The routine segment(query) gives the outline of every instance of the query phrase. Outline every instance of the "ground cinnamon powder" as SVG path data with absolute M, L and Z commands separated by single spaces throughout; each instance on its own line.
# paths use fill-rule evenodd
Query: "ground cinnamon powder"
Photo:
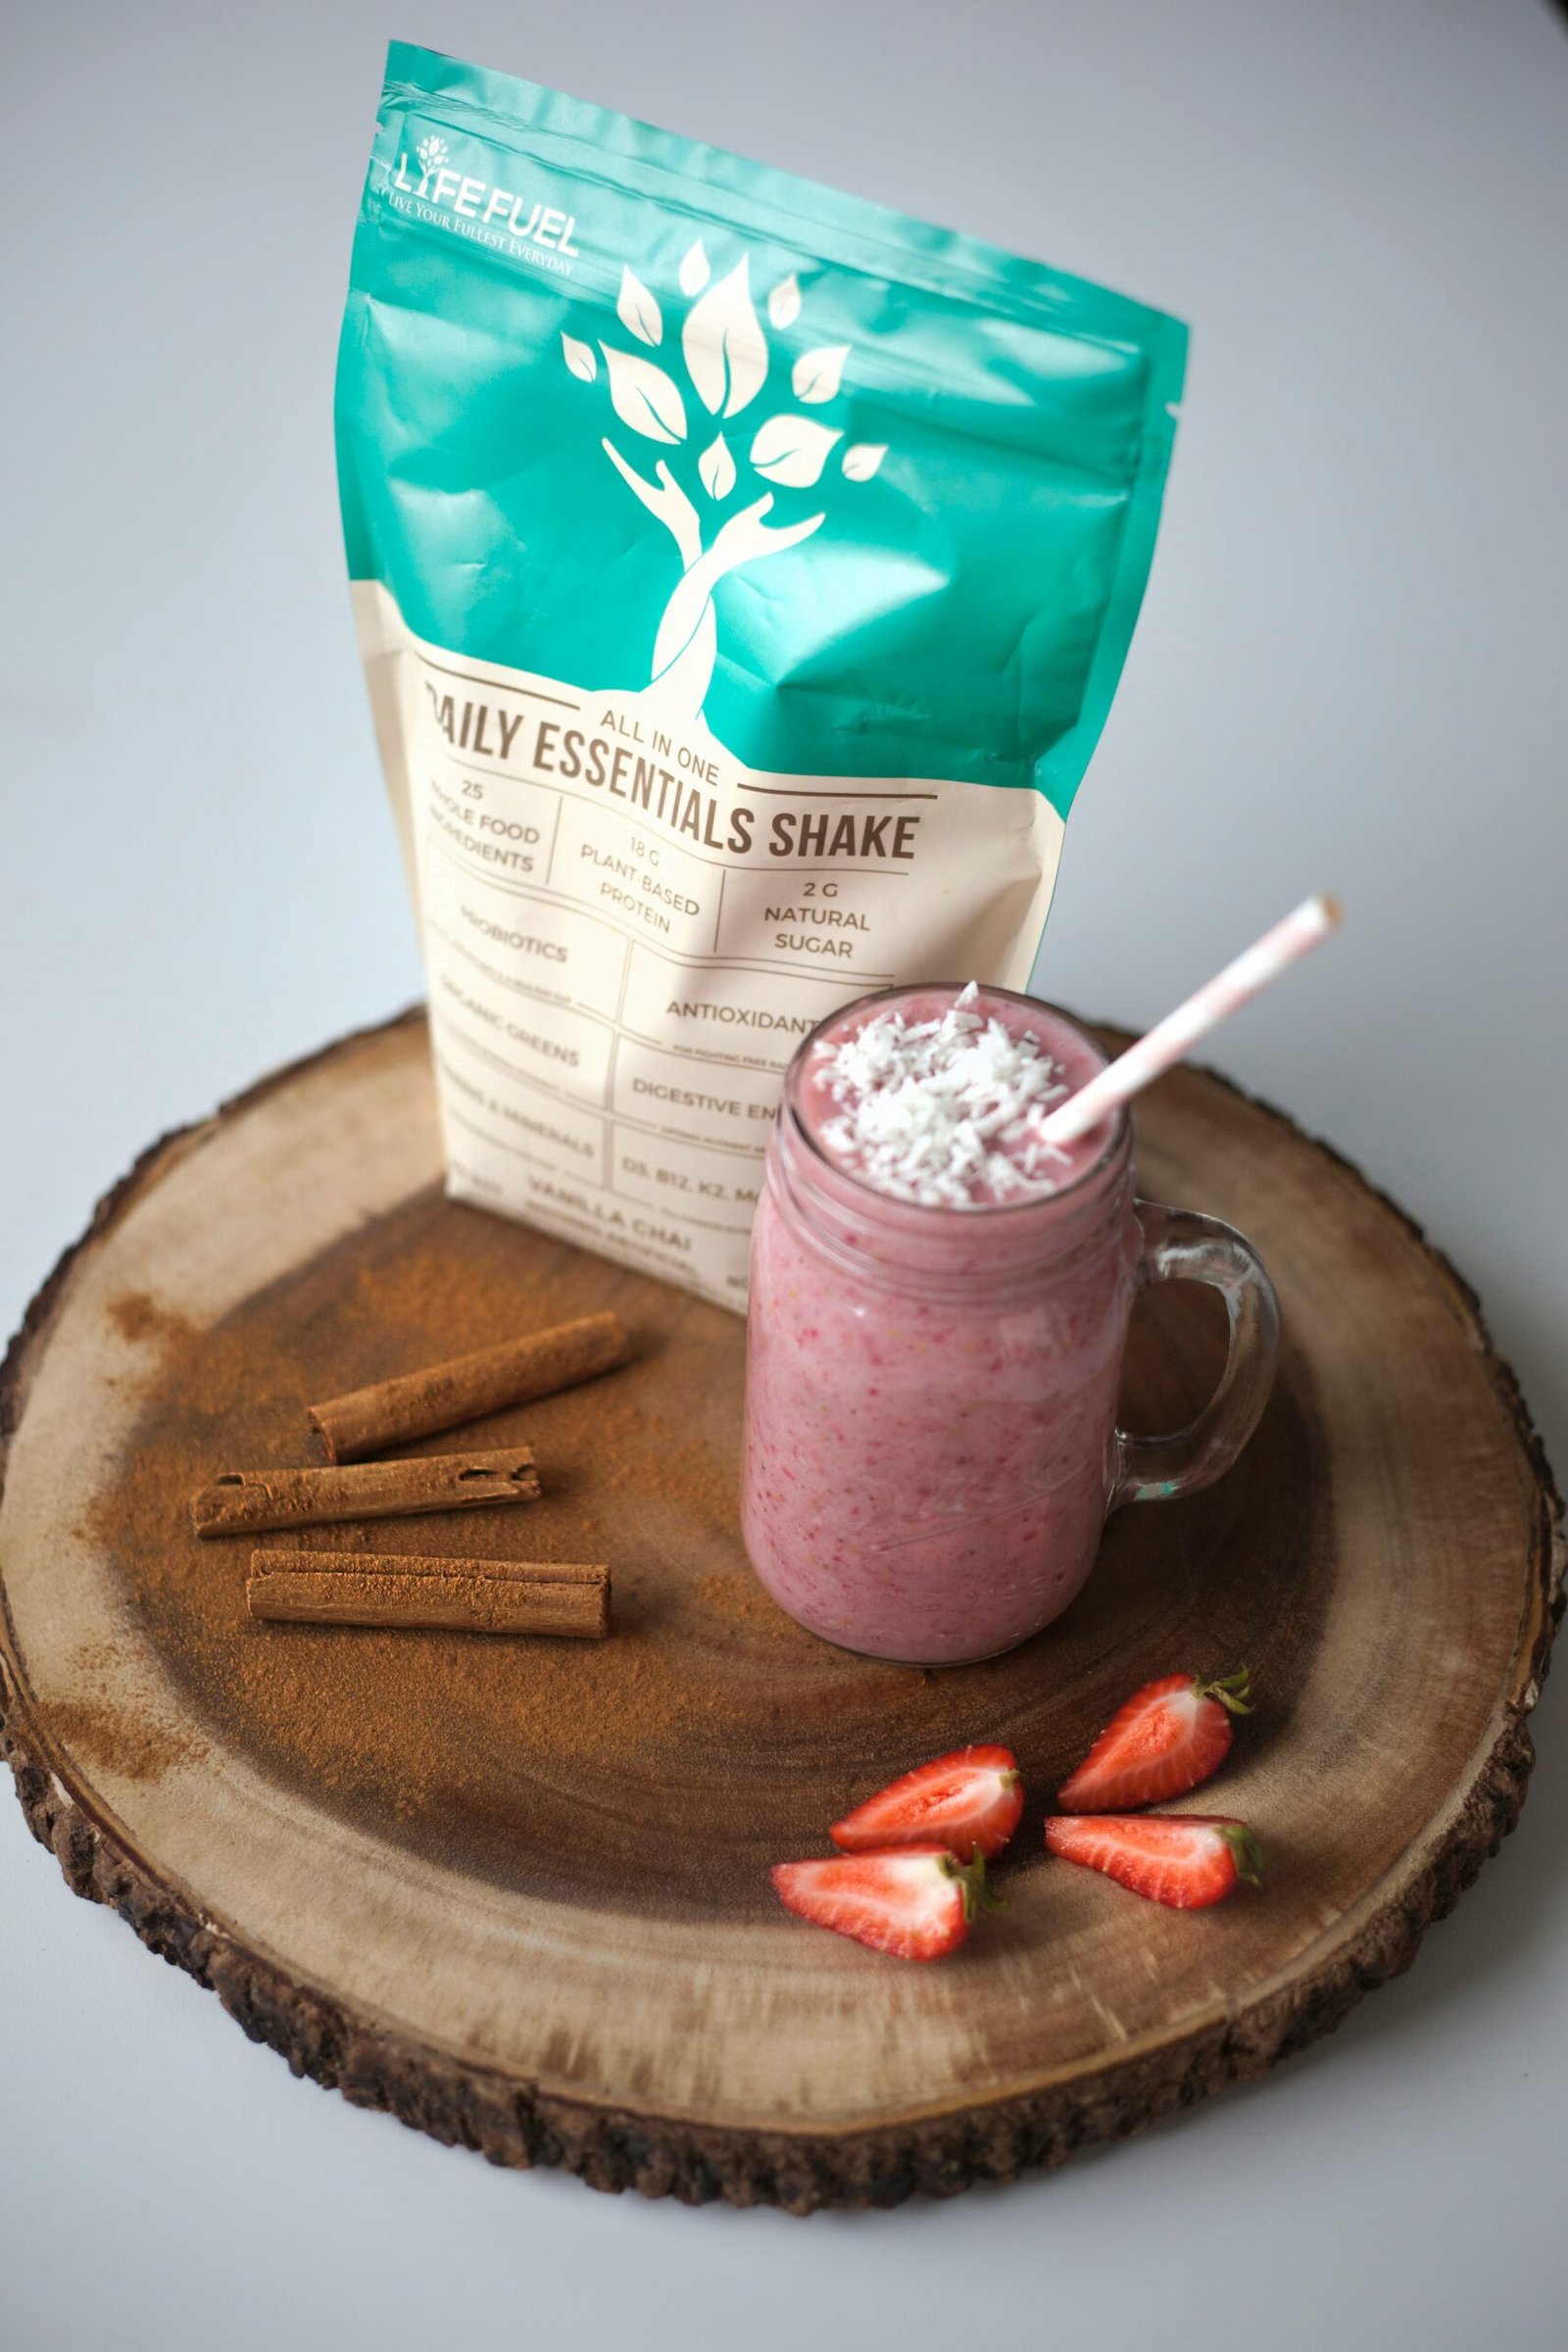
M 96 1694 L 56 1698 L 37 1709 L 46 1740 L 54 1747 L 100 1770 L 117 1773 L 133 1782 L 150 1782 L 176 1767 L 200 1763 L 209 1752 L 207 1741 L 193 1725 L 150 1706 L 137 1710 Z M 114 1680 L 122 1661 L 108 1643 L 85 1646 L 72 1662 L 82 1692 L 97 1693 Z

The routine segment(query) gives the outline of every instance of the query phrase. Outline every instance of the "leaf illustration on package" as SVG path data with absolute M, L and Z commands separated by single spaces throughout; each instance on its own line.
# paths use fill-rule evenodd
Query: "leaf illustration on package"
M 796 362 L 792 373 L 792 384 L 796 397 L 804 403 L 816 404 L 832 400 L 839 391 L 844 364 L 851 351 L 847 344 L 807 352 Z
M 767 302 L 769 319 L 776 328 L 783 329 L 791 325 L 799 316 L 802 303 L 801 290 L 796 276 L 793 272 L 772 289 Z
M 726 498 L 734 488 L 737 478 L 735 464 L 723 435 L 718 433 L 699 461 L 699 470 L 703 485 L 711 499 L 720 500 Z
M 691 308 L 682 329 L 682 345 L 688 371 L 702 401 L 710 411 L 729 417 L 746 406 L 761 388 L 767 372 L 768 351 L 749 291 L 749 263 L 744 258 L 728 275 L 705 291 Z
M 637 338 L 650 345 L 659 345 L 662 334 L 662 318 L 657 301 L 629 267 L 623 267 L 621 286 L 616 308 L 620 322 Z
M 604 452 L 630 491 L 672 538 L 682 566 L 656 630 L 650 674 L 671 715 L 700 716 L 718 651 L 713 591 L 730 572 L 803 544 L 824 524 L 825 509 L 778 517 L 776 494 L 814 490 L 844 439 L 843 428 L 787 407 L 762 416 L 742 446 L 763 493 L 719 518 L 717 513 L 739 492 L 742 468 L 721 424 L 751 407 L 767 384 L 775 361 L 788 368 L 788 389 L 774 378 L 773 394 L 818 410 L 839 398 L 852 346 L 818 343 L 793 355 L 772 353 L 752 292 L 749 255 L 716 278 L 701 238 L 688 245 L 677 267 L 678 294 L 688 306 L 678 331 L 679 354 L 697 411 L 673 372 L 638 352 L 601 341 L 611 407 L 622 426 L 664 449 L 648 475 L 614 440 L 602 436 Z M 625 265 L 614 308 L 619 324 L 636 342 L 675 357 L 675 334 L 665 332 L 669 305 Z M 793 272 L 772 286 L 764 305 L 770 326 L 781 332 L 797 322 L 803 308 L 802 288 Z M 865 482 L 878 472 L 887 445 L 858 442 L 843 448 L 834 481 Z M 593 342 L 562 333 L 565 368 L 579 380 L 593 385 L 600 374 Z M 721 426 L 705 436 L 690 424 L 704 411 Z
M 764 421 L 752 443 L 751 462 L 764 477 L 785 487 L 809 487 L 818 480 L 829 452 L 842 433 L 801 416 L 786 414 Z
M 677 387 L 661 368 L 637 356 L 601 345 L 609 371 L 612 402 L 619 419 L 644 437 L 668 443 L 684 441 L 687 429 L 683 403 Z

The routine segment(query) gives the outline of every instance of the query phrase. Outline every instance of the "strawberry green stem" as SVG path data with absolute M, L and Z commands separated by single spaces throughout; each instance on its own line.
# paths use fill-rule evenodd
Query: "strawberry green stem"
M 1245 1666 L 1229 1676 L 1205 1681 L 1200 1677 L 1194 1678 L 1194 1694 L 1200 1698 L 1213 1698 L 1232 1714 L 1241 1715 L 1250 1712 L 1250 1669 Z
M 1222 1826 L 1221 1834 L 1235 1855 L 1238 1876 L 1255 1886 L 1261 1886 L 1263 1859 L 1261 1845 L 1250 1826 L 1240 1823 L 1229 1823 Z
M 1005 1907 L 1004 1899 L 994 1894 L 986 1885 L 984 1854 L 977 1852 L 969 1864 L 960 1864 L 954 1855 L 945 1857 L 943 1866 L 948 1875 L 958 1881 L 962 1888 L 964 1919 L 969 1924 L 984 1913 L 995 1913 Z

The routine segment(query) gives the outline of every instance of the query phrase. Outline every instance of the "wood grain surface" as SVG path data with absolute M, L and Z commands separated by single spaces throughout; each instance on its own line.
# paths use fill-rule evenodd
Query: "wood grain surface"
M 443 1199 L 423 1022 L 413 1016 L 302 1064 L 144 1156 L 33 1304 L 0 1381 L 0 1738 L 29 1820 L 78 1892 L 115 1904 L 153 1949 L 188 1968 L 297 2070 L 502 2162 L 564 2164 L 600 2186 L 787 2205 L 891 2201 L 1050 2163 L 1273 2064 L 1398 1969 L 1517 1817 L 1532 1757 L 1528 1727 L 1561 1596 L 1560 1508 L 1522 1405 L 1460 1280 L 1351 1168 L 1209 1074 L 1178 1072 L 1144 1100 L 1137 1132 L 1143 1192 L 1234 1219 L 1259 1244 L 1280 1290 L 1287 1338 L 1276 1395 L 1242 1465 L 1207 1494 L 1118 1515 L 1082 1599 L 1010 1657 L 938 1674 L 846 1657 L 792 1625 L 751 1578 L 735 1523 L 744 1330 L 737 1318 L 603 1260 Z M 198 1542 L 187 1498 L 224 1465 L 318 1461 L 306 1401 L 604 1307 L 624 1318 L 634 1350 L 626 1369 L 412 1449 L 532 1445 L 545 1494 L 528 1508 L 298 1532 L 289 1548 L 608 1561 L 616 1593 L 612 1638 L 591 1644 L 255 1623 L 246 1614 L 247 1547 Z M 1203 1916 L 1164 1913 L 1042 1853 L 1051 1792 L 1123 1694 L 1153 1672 L 1250 1663 L 1260 1701 L 1204 1803 L 1252 1822 L 1270 1857 L 1266 1886 Z M 1017 1750 L 1030 1801 L 997 1884 L 1008 1906 L 950 1964 L 902 1967 L 785 1917 L 767 1887 L 769 1862 L 829 1851 L 825 1824 L 921 1757 L 973 1739 Z M 1140 1302 L 1128 1371 L 1128 1418 L 1171 1427 L 1200 1403 L 1220 1360 L 1212 1298 L 1173 1286 Z

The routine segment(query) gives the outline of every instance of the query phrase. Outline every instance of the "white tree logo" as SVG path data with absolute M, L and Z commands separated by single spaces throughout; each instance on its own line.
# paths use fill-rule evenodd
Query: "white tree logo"
M 635 496 L 671 533 L 684 567 L 658 625 L 650 678 L 682 715 L 699 715 L 711 676 L 717 648 L 712 593 L 719 580 L 736 568 L 795 546 L 814 533 L 825 518 L 821 511 L 780 525 L 765 520 L 775 507 L 773 490 L 724 515 L 741 477 L 722 424 L 744 411 L 764 387 L 770 362 L 767 342 L 750 294 L 748 258 L 715 283 L 702 242 L 693 243 L 679 267 L 680 292 L 691 303 L 680 329 L 681 352 L 691 387 L 718 427 L 695 461 L 695 482 L 684 488 L 662 456 L 650 482 L 607 436 L 601 446 Z M 601 342 L 612 408 L 621 423 L 644 439 L 684 452 L 683 471 L 692 469 L 686 403 L 675 380 L 650 359 Z M 842 430 L 795 411 L 763 417 L 752 435 L 745 462 L 764 480 L 786 490 L 812 489 L 843 435 Z M 821 407 L 838 397 L 849 344 L 807 350 L 794 363 L 791 388 L 802 407 Z M 662 345 L 665 323 L 658 301 L 628 267 L 623 270 L 616 316 L 631 337 L 648 348 Z M 765 307 L 773 328 L 787 330 L 799 317 L 802 291 L 793 273 L 772 288 Z M 886 445 L 856 443 L 841 451 L 840 471 L 852 483 L 871 479 L 886 454 Z M 565 366 L 583 383 L 596 382 L 600 364 L 592 345 L 562 333 Z M 705 523 L 718 524 L 705 543 Z

